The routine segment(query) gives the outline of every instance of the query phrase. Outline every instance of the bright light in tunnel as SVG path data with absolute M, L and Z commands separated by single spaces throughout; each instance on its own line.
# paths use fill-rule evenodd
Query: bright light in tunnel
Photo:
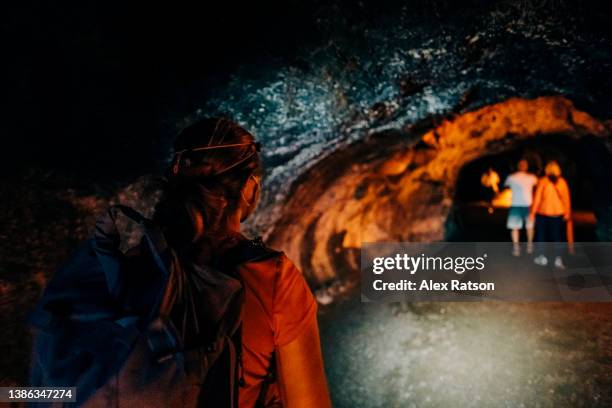
M 510 189 L 505 189 L 496 194 L 495 197 L 492 199 L 491 204 L 492 206 L 498 208 L 509 208 L 511 205 L 512 194 Z

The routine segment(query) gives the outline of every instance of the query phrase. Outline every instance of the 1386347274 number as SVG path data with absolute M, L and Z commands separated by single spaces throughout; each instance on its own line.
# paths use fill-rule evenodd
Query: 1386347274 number
M 0 402 L 15 402 L 19 401 L 24 402 L 76 402 L 76 391 L 75 387 L 0 387 Z

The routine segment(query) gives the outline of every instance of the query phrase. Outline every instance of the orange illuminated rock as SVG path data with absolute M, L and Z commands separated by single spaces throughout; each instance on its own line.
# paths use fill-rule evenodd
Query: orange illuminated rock
M 444 239 L 445 222 L 450 211 L 456 180 L 460 169 L 467 163 L 481 156 L 510 150 L 524 139 L 538 137 L 551 137 L 562 134 L 577 138 L 589 134 L 605 137 L 611 133 L 606 124 L 575 108 L 570 100 L 560 96 L 531 99 L 514 98 L 460 115 L 429 131 L 408 146 L 405 141 L 386 146 L 379 139 L 375 143 L 361 142 L 335 153 L 315 166 L 294 185 L 292 194 L 282 210 L 283 216 L 267 236 L 271 244 L 286 251 L 290 258 L 297 260 L 307 277 L 313 282 L 321 282 L 356 268 L 359 263 L 357 248 L 364 242 L 385 241 L 431 241 Z M 500 197 L 500 205 L 505 206 L 508 197 Z M 362 157 L 371 157 L 364 164 Z M 380 152 L 376 157 L 371 151 Z

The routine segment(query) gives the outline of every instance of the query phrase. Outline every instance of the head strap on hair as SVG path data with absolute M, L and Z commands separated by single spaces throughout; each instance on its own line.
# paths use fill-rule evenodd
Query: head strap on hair
M 240 143 L 220 145 L 209 146 L 205 146 L 194 148 L 180 150 L 175 152 L 175 162 L 173 166 L 173 173 L 177 174 L 180 166 L 180 162 L 182 154 L 186 152 L 192 152 L 199 151 L 216 149 L 237 147 L 251 145 L 255 146 L 255 152 L 253 152 L 242 159 L 220 171 L 214 174 L 216 175 L 221 174 L 245 161 L 252 156 L 257 152 L 260 151 L 261 145 L 259 142 L 248 142 L 246 143 Z
M 175 152 L 175 154 L 179 155 L 185 152 L 190 151 L 198 151 L 215 149 L 226 148 L 243 146 L 250 145 L 259 145 L 259 143 L 253 142 L 246 142 L 248 143 L 243 143 L 229 144 L 221 145 L 207 146 L 199 147 L 195 148 L 185 149 Z

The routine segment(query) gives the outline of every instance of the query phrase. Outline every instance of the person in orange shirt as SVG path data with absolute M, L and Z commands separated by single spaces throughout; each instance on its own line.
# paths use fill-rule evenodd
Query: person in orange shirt
M 563 241 L 563 232 L 565 223 L 571 219 L 571 204 L 569 187 L 566 181 L 561 174 L 561 169 L 556 161 L 549 161 L 545 167 L 545 176 L 540 179 L 537 184 L 533 202 L 530 213 L 530 218 L 535 221 L 536 242 L 552 242 L 557 243 Z M 547 254 L 554 256 L 554 266 L 561 269 L 565 268 L 561 255 L 560 248 L 557 244 L 553 252 Z M 545 250 L 540 246 L 539 253 L 534 260 L 535 263 L 542 266 L 546 266 L 549 261 Z
M 317 321 L 317 303 L 302 274 L 285 253 L 272 251 L 274 255 L 240 264 L 237 270 L 246 291 L 242 313 L 242 372 L 238 393 L 239 408 L 267 407 L 310 408 L 331 406 L 324 370 Z M 213 118 L 200 121 L 183 130 L 175 143 L 175 156 L 169 172 L 167 186 L 160 202 L 157 206 L 154 220 L 163 227 L 165 236 L 171 246 L 190 249 L 182 253 L 192 253 L 198 264 L 211 265 L 248 240 L 241 232 L 241 223 L 253 213 L 259 200 L 261 176 L 259 146 L 249 132 L 229 119 Z M 271 377 L 271 366 L 275 368 Z M 259 239 L 257 245 L 264 245 Z

